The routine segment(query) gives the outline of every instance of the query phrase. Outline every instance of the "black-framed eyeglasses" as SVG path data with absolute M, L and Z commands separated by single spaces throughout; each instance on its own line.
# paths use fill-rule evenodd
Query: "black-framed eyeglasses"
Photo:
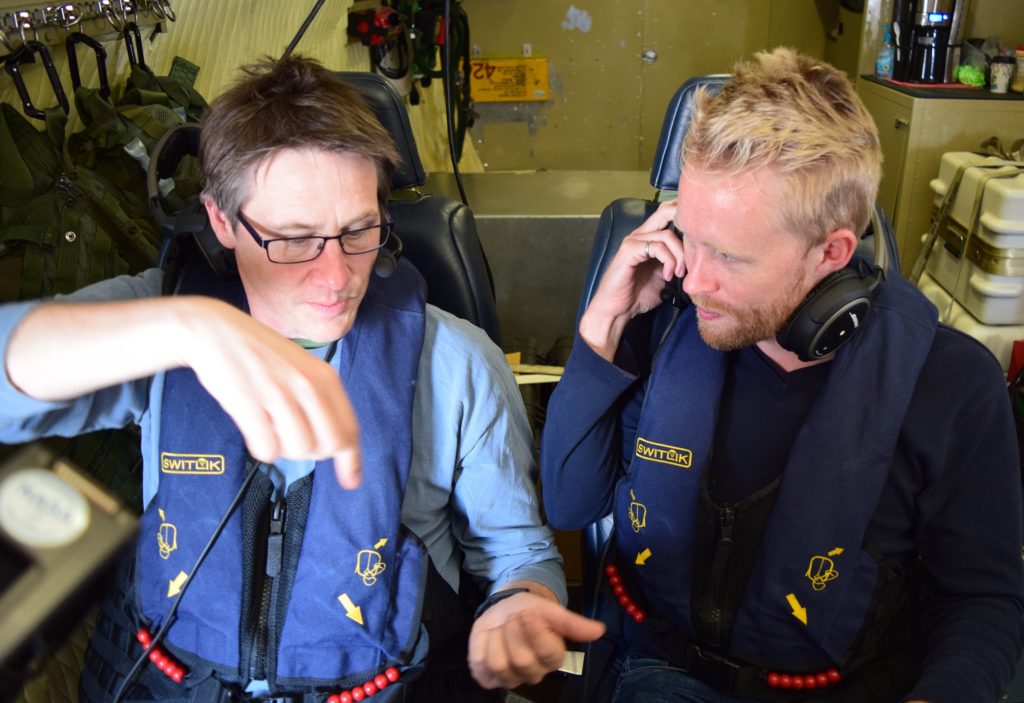
M 272 263 L 289 264 L 304 263 L 316 259 L 322 252 L 330 240 L 338 240 L 344 253 L 351 255 L 365 254 L 379 250 L 388 242 L 393 229 L 393 221 L 387 220 L 377 225 L 350 230 L 334 236 L 310 236 L 265 238 L 259 235 L 239 209 L 236 214 L 238 220 L 259 246 L 263 247 Z

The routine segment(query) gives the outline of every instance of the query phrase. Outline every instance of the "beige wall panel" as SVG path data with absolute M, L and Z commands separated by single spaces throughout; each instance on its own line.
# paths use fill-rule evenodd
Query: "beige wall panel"
M 638 169 L 648 169 L 652 163 L 667 106 L 674 93 L 685 80 L 696 75 L 728 72 L 735 61 L 750 53 L 751 48 L 762 45 L 767 39 L 772 3 L 764 0 L 722 0 L 714 3 L 672 0 L 645 0 L 644 49 L 657 52 L 657 60 L 644 65 L 644 90 L 641 105 L 641 125 Z
M 832 30 L 838 20 L 840 6 L 836 0 L 772 0 L 769 24 L 769 33 L 765 47 L 788 46 L 815 57 L 823 57 L 826 49 L 827 33 Z
M 970 5 L 966 26 L 965 37 L 981 37 L 998 36 L 1003 46 L 1012 49 L 1024 43 L 1024 0 L 973 0 Z
M 855 13 L 843 6 L 839 6 L 836 22 L 829 31 L 835 34 L 826 41 L 824 59 L 846 73 L 853 81 L 859 75 L 859 58 L 861 42 L 863 31 L 863 13 Z
M 280 56 L 313 6 L 313 1 L 297 2 L 290 0 L 171 0 L 177 16 L 176 22 L 163 22 L 164 32 L 151 39 L 153 16 L 143 17 L 144 54 L 147 63 L 159 75 L 167 74 L 174 56 L 180 56 L 200 66 L 195 88 L 210 101 L 239 75 L 238 67 L 266 56 Z M 354 0 L 327 0 L 297 47 L 296 52 L 317 58 L 328 67 L 337 70 L 370 70 L 369 54 L 364 46 L 346 44 L 347 13 Z M 439 92 L 430 91 L 425 109 L 410 109 L 410 118 L 427 171 L 449 170 L 443 108 Z M 104 41 L 111 84 L 118 90 L 128 73 L 127 56 L 122 43 L 105 22 L 99 19 L 86 25 L 86 31 Z M 45 107 L 55 104 L 41 66 L 25 65 L 23 74 L 35 105 Z M 47 30 L 48 35 L 42 39 L 50 46 L 66 92 L 71 88 L 62 36 L 55 30 Z M 81 47 L 78 53 L 84 84 L 98 86 L 95 63 Z M 20 101 L 10 78 L 3 73 L 0 77 L 0 100 L 20 106 Z M 480 170 L 479 161 L 471 144 L 463 157 L 463 168 Z M 0 0 L 0 11 L 30 8 L 31 3 Z M 73 118 L 71 128 L 78 126 Z
M 480 116 L 472 131 L 481 158 L 488 170 L 531 169 L 634 169 L 638 167 L 636 145 L 641 97 L 640 60 L 643 12 L 641 3 L 631 2 L 580 0 L 575 3 L 548 0 L 464 0 L 464 5 L 470 20 L 471 42 L 484 57 L 521 56 L 524 44 L 531 44 L 533 55 L 550 58 L 551 100 L 541 103 L 487 103 L 476 106 Z M 577 24 L 570 24 L 570 9 L 576 11 Z
M 757 51 L 787 44 L 814 56 L 823 57 L 825 48 L 825 34 L 834 24 L 835 12 L 825 0 L 725 0 L 712 3 L 672 0 L 646 0 L 644 48 L 657 51 L 657 61 L 644 65 L 644 85 L 641 124 L 639 169 L 648 168 L 652 162 L 666 108 L 676 89 L 688 78 L 709 73 L 728 72 L 736 60 L 748 57 Z
M 256 61 L 266 56 L 279 57 L 312 8 L 312 3 L 275 0 L 179 0 L 179 18 L 159 64 L 153 67 L 159 72 L 166 72 L 174 56 L 179 55 L 202 67 L 195 87 L 211 100 L 238 76 L 238 66 Z M 327 0 L 297 47 L 296 52 L 315 57 L 331 68 L 344 69 L 347 15 L 351 0 Z
M 534 55 L 549 57 L 553 95 L 548 103 L 478 104 L 479 119 L 472 133 L 487 170 L 530 169 L 596 169 L 645 170 L 651 163 L 666 106 L 674 91 L 688 76 L 727 71 L 736 60 L 764 48 L 786 43 L 814 56 L 824 56 L 826 32 L 834 26 L 838 13 L 836 0 L 720 0 L 711 4 L 692 0 L 647 0 L 627 3 L 616 0 L 581 0 L 575 3 L 544 0 L 464 0 L 470 20 L 472 42 L 484 57 L 518 56 L 529 43 Z M 565 26 L 582 15 L 591 22 L 587 31 Z
M 428 88 L 417 86 L 420 97 L 420 105 L 406 105 L 421 161 L 426 172 L 453 172 L 449 150 L 447 124 L 442 80 L 434 80 Z M 471 134 L 467 132 L 459 165 L 460 172 L 482 172 L 484 168 Z

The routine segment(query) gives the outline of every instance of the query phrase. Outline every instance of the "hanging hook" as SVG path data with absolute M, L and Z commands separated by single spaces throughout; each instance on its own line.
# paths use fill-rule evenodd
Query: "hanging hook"
M 117 0 L 120 13 L 120 18 L 122 22 L 122 26 L 126 26 L 130 22 L 138 23 L 139 19 L 137 2 L 134 0 Z
M 111 0 L 97 0 L 96 5 L 97 13 L 105 18 L 114 30 L 118 32 L 122 31 L 124 25 L 113 6 Z
M 161 7 L 165 17 L 172 22 L 176 21 L 176 14 L 171 4 L 171 0 L 153 0 L 154 4 Z
M 80 31 L 69 33 L 66 43 L 69 70 L 74 91 L 81 85 L 81 80 L 76 50 L 78 43 L 82 43 L 92 49 L 95 54 L 100 85 L 99 94 L 104 99 L 108 98 L 111 92 L 106 65 L 106 59 L 107 53 L 100 42 Z
M 83 14 L 77 3 L 65 3 L 57 6 L 46 6 L 43 10 L 43 15 L 47 24 L 60 27 L 66 30 L 70 30 L 74 26 L 80 23 L 83 18 Z
M 24 112 L 29 116 L 39 119 L 45 119 L 45 113 L 34 106 L 32 102 L 20 71 L 21 63 L 34 63 L 34 54 L 38 54 L 41 58 L 50 83 L 59 105 L 66 115 L 70 112 L 70 105 L 62 86 L 50 53 L 43 43 L 33 40 L 28 40 L 5 59 L 5 69 L 14 81 L 18 94 L 22 102 Z
M 33 30 L 34 35 L 34 39 L 38 39 L 38 33 L 35 29 L 32 19 L 32 13 L 28 11 L 23 10 L 7 13 L 10 20 L 11 27 L 18 30 L 21 40 L 23 45 L 29 41 L 24 33 L 26 29 Z

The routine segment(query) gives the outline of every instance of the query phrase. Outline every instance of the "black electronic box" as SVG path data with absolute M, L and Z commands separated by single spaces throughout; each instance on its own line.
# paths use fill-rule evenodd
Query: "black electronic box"
M 0 463 L 0 702 L 11 698 L 23 682 L 23 678 L 81 621 L 89 606 L 103 595 L 117 560 L 136 534 L 137 519 L 118 500 L 42 444 L 30 444 Z

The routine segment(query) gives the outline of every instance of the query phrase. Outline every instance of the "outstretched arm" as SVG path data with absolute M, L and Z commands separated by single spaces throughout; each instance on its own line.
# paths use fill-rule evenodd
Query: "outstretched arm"
M 192 367 L 204 387 L 214 396 L 238 426 L 253 457 L 266 461 L 333 457 L 339 481 L 345 488 L 359 485 L 358 424 L 336 373 L 325 363 L 228 304 L 196 295 L 111 302 L 47 302 L 33 309 L 20 321 L 8 343 L 3 365 L 11 383 L 29 397 L 50 401 L 66 400 L 178 367 Z M 74 354 L 74 363 L 68 363 L 68 354 Z

